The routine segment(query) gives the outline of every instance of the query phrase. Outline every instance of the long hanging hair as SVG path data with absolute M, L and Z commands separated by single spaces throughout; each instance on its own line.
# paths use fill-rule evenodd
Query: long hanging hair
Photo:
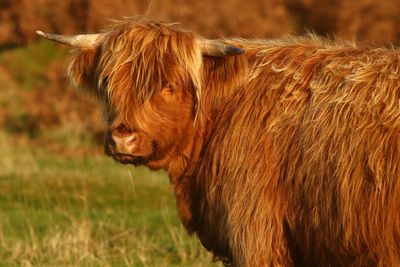
M 290 248 L 296 257 L 293 261 L 320 264 L 327 261 L 345 265 L 353 261 L 352 255 L 361 255 L 359 265 L 373 261 L 382 266 L 399 266 L 400 234 L 400 141 L 400 55 L 398 50 L 391 48 L 373 48 L 323 39 L 311 34 L 304 38 L 288 38 L 275 41 L 228 39 L 222 41 L 246 49 L 246 55 L 224 58 L 202 57 L 194 33 L 182 30 L 178 25 L 143 21 L 129 22 L 118 22 L 110 28 L 102 46 L 96 49 L 81 50 L 71 61 L 69 75 L 75 83 L 93 94 L 110 100 L 110 104 L 120 113 L 120 119 L 128 122 L 133 108 L 145 102 L 171 78 L 184 84 L 194 95 L 197 113 L 214 123 L 213 131 L 204 146 L 201 160 L 193 161 L 199 165 L 187 169 L 196 170 L 195 179 L 175 185 L 176 192 L 187 192 L 178 200 L 178 206 L 186 203 L 194 219 L 186 227 L 197 233 L 205 246 L 219 256 L 242 266 L 292 264 L 288 247 L 290 242 L 298 244 Z M 292 235 L 289 241 L 284 239 L 289 231 Z M 337 259 L 336 255 L 348 255 Z M 205 140 L 191 140 L 198 143 Z

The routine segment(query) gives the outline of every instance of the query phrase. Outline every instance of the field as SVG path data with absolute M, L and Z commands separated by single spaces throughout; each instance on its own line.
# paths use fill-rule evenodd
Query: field
M 213 266 L 211 255 L 207 254 L 196 239 L 188 237 L 178 220 L 175 208 L 175 202 L 166 174 L 161 172 L 151 172 L 145 169 L 118 165 L 101 155 L 75 158 L 57 156 L 44 150 L 35 149 L 25 140 L 14 141 L 7 133 L 0 132 L 0 150 L 2 154 L 0 162 L 0 266 Z

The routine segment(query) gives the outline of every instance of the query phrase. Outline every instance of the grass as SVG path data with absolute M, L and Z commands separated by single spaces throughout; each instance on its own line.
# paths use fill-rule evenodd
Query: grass
M 0 191 L 0 266 L 222 266 L 212 262 L 212 258 L 199 243 L 197 239 L 187 236 L 176 215 L 175 200 L 165 172 L 151 172 L 144 168 L 129 167 L 132 174 L 132 182 L 127 167 L 119 165 L 102 155 L 71 157 L 58 156 L 32 145 L 27 139 L 21 138 L 15 139 L 3 131 L 0 132 Z
M 7 122 L 4 126 L 7 130 L 15 132 L 29 131 L 30 126 L 32 125 L 27 108 L 26 99 L 32 96 L 35 90 L 42 93 L 45 86 L 48 86 L 49 82 L 47 75 L 52 71 L 52 64 L 58 60 L 65 60 L 69 50 L 61 48 L 54 43 L 39 39 L 39 41 L 26 46 L 23 46 L 10 49 L 0 50 L 0 111 L 7 111 L 8 117 Z
M 0 65 L 2 65 L 12 73 L 18 84 L 19 88 L 27 90 L 28 89 L 35 89 L 44 86 L 47 82 L 45 77 L 45 73 L 48 69 L 49 66 L 53 61 L 65 58 L 68 50 L 61 48 L 54 43 L 40 38 L 39 41 L 31 44 L 25 47 L 20 47 L 2 52 L 0 55 Z

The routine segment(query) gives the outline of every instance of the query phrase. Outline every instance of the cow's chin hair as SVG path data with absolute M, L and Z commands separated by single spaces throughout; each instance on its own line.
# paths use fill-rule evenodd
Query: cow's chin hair
M 111 157 L 117 162 L 125 165 L 130 164 L 136 166 L 142 165 L 146 164 L 147 161 L 145 157 L 140 156 L 136 156 L 127 154 L 115 154 Z
M 142 165 L 147 165 L 155 157 L 157 149 L 157 146 L 155 142 L 150 142 L 149 146 L 142 149 L 141 155 L 128 154 L 120 153 L 116 152 L 110 144 L 106 142 L 105 145 L 105 149 L 104 151 L 107 156 L 112 157 L 115 162 L 119 163 L 124 164 L 124 165 L 129 164 L 137 166 Z

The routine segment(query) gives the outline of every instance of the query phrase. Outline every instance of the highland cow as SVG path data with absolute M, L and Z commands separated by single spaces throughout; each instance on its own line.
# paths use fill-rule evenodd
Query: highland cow
M 400 266 L 400 50 L 393 47 L 373 47 L 353 43 L 326 40 L 311 34 L 305 37 L 290 37 L 278 40 L 252 40 L 234 39 L 208 40 L 177 25 L 142 20 L 118 22 L 102 34 L 64 36 L 37 32 L 44 37 L 80 48 L 70 62 L 69 75 L 75 85 L 104 101 L 108 128 L 105 146 L 105 153 L 123 164 L 145 165 L 152 169 L 166 169 L 177 198 L 178 214 L 188 232 L 196 234 L 205 248 L 226 264 L 244 266 Z

